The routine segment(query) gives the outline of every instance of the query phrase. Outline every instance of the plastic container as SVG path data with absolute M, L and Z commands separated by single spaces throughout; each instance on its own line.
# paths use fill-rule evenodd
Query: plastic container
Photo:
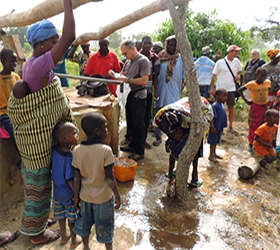
M 115 165 L 113 167 L 113 173 L 115 177 L 118 181 L 123 182 L 129 181 L 134 179 L 136 174 L 137 166 L 137 162 L 134 161 L 134 160 L 124 157 L 118 157 L 120 158 L 115 158 L 114 161 Z

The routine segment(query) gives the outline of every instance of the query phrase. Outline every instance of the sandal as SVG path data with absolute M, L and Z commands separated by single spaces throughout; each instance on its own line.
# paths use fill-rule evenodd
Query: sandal
M 54 218 L 49 218 L 47 222 L 47 228 L 48 228 L 56 223 L 58 221 Z
M 169 172 L 166 172 L 165 175 L 165 177 L 169 178 Z M 173 176 L 176 177 L 176 168 L 173 172 Z
M 142 155 L 136 154 L 138 153 L 133 153 L 132 155 L 128 156 L 128 158 L 133 160 L 137 162 L 139 160 L 144 159 L 144 154 Z
M 0 247 L 4 246 L 5 244 L 10 243 L 18 238 L 20 234 L 19 231 L 14 231 L 16 232 L 7 232 L 7 237 L 0 243 Z
M 122 146 L 124 146 L 130 143 L 130 141 L 126 139 L 125 139 L 121 141 L 120 144 Z
M 203 182 L 203 180 L 202 179 L 198 179 L 200 180 L 188 183 L 189 186 L 197 188 L 201 186 Z
M 152 149 L 152 147 L 149 143 L 145 142 L 145 148 L 148 149 Z
M 56 240 L 61 236 L 60 234 L 60 230 L 56 229 L 51 230 L 49 231 L 53 231 L 52 232 L 48 239 L 46 240 L 48 241 L 40 242 L 36 242 L 32 239 L 29 241 L 34 245 L 36 245 L 48 243 L 52 242 Z
M 158 139 L 156 139 L 153 143 L 154 146 L 158 146 L 162 143 L 162 139 L 160 138 Z

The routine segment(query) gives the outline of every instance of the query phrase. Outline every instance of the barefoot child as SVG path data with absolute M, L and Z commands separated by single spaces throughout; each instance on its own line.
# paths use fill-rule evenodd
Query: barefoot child
M 13 127 L 11 123 L 10 119 L 7 113 L 7 108 L 8 100 L 15 82 L 20 79 L 19 75 L 13 72 L 14 71 L 17 64 L 17 56 L 12 50 L 4 49 L 0 52 L 0 56 L 1 62 L 3 66 L 3 70 L 0 73 L 0 128 L 1 128 L 0 132 L 1 138 L 12 138 L 14 137 L 13 132 Z
M 249 151 L 253 151 L 253 144 L 255 132 L 261 124 L 265 123 L 265 113 L 267 109 L 268 97 L 269 88 L 271 87 L 271 82 L 265 78 L 267 78 L 267 69 L 263 67 L 259 67 L 256 72 L 256 80 L 248 82 L 246 85 L 240 87 L 238 91 L 240 95 L 244 100 L 250 107 L 249 114 L 249 131 L 248 135 L 249 147 Z M 249 100 L 244 96 L 243 91 L 247 89 L 250 91 L 251 99 L 253 100 Z
M 180 127 L 181 128 L 175 129 L 178 131 L 174 132 L 177 138 L 174 140 L 168 138 L 165 143 L 165 148 L 167 153 L 170 153 L 169 160 L 169 170 L 168 174 L 169 182 L 170 184 L 174 183 L 173 177 L 173 173 L 175 166 L 175 161 L 177 161 L 179 156 L 187 141 L 190 130 L 188 129 L 184 129 Z M 193 165 L 192 178 L 190 183 L 188 183 L 190 186 L 195 187 L 199 187 L 201 186 L 203 181 L 202 180 L 198 178 L 198 158 L 203 157 L 203 141 L 202 141 L 199 149 L 192 163 Z
M 223 131 L 223 128 L 227 127 L 227 117 L 226 112 L 223 105 L 226 101 L 227 99 L 228 93 L 225 89 L 221 88 L 220 88 L 216 90 L 216 101 L 212 106 L 214 117 L 210 123 L 210 130 L 207 141 L 210 146 L 210 154 L 208 159 L 213 162 L 218 163 L 218 159 L 223 159 L 223 158 L 217 155 L 216 152 L 216 145 L 220 142 L 221 138 L 221 135 Z
M 53 151 L 52 160 L 52 180 L 54 184 L 54 200 L 55 198 L 54 215 L 55 219 L 59 221 L 59 224 L 61 232 L 61 245 L 65 245 L 71 236 L 71 249 L 75 248 L 81 243 L 81 239 L 77 241 L 75 232 L 73 230 L 75 221 L 77 218 L 77 210 L 75 207 L 73 199 L 74 197 L 74 171 L 72 168 L 72 151 L 68 149 L 73 145 L 77 145 L 78 139 L 77 129 L 73 123 L 67 122 L 59 122 L 55 127 L 53 133 L 54 139 L 57 141 L 58 145 L 54 147 Z M 68 220 L 68 226 L 70 231 L 70 235 L 67 234 L 66 229 L 66 217 Z
M 265 117 L 266 115 L 267 122 L 263 124 L 256 130 L 253 145 L 257 154 L 258 155 L 264 157 L 260 162 L 260 165 L 265 168 L 267 163 L 270 163 L 276 160 L 276 157 L 274 149 L 276 145 L 275 144 L 276 136 L 278 128 L 278 125 L 275 124 L 278 123 L 279 115 L 278 111 L 273 109 L 270 109 L 265 112 Z
M 121 203 L 120 196 L 115 179 L 112 173 L 112 168 L 114 165 L 114 160 L 112 150 L 108 145 L 104 145 L 102 141 L 106 139 L 108 131 L 106 118 L 101 114 L 97 112 L 91 112 L 84 115 L 81 121 L 81 126 L 87 137 L 87 140 L 83 142 L 74 149 L 72 165 L 75 171 L 74 176 L 74 201 L 77 208 L 81 207 L 78 217 L 74 227 L 74 232 L 83 237 L 84 250 L 89 250 L 89 238 L 92 226 L 95 224 L 97 242 L 104 243 L 107 250 L 111 250 L 113 246 L 114 224 L 114 203 L 117 210 Z
M 179 156 L 187 141 L 189 136 L 191 123 L 190 108 L 188 97 L 185 97 L 176 102 L 166 106 L 159 110 L 156 115 L 154 119 L 154 124 L 168 136 L 165 144 L 166 152 L 170 153 L 169 160 L 169 171 L 167 176 L 169 179 L 169 184 L 174 184 L 173 172 L 175 165 L 175 161 L 177 161 Z M 198 173 L 197 169 L 198 165 L 198 158 L 203 157 L 203 145 L 202 141 L 200 147 L 194 158 L 193 163 L 193 169 L 191 183 L 190 181 L 189 186 L 198 187 L 202 185 L 202 180 L 198 178 Z M 203 97 L 201 97 L 201 106 L 203 113 L 205 121 L 209 123 L 213 118 L 213 114 L 211 106 L 207 100 Z M 168 191 L 166 195 L 169 195 Z

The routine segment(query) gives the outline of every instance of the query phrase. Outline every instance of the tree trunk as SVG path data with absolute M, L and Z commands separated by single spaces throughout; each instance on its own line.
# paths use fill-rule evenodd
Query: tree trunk
M 29 25 L 41 20 L 46 19 L 61 13 L 64 12 L 63 1 L 61 0 L 47 0 L 28 10 L 23 12 L 17 13 L 13 13 L 5 15 L 0 17 L 0 30 L 5 27 L 15 27 Z M 104 1 L 102 0 L 72 0 L 72 5 L 73 9 L 75 9 L 80 6 L 89 2 L 95 2 Z
M 196 72 L 194 64 L 191 46 L 188 39 L 185 28 L 185 15 L 189 0 L 185 3 L 176 8 L 175 4 L 172 1 L 166 0 L 164 1 L 170 12 L 172 19 L 176 38 L 179 44 L 180 51 L 184 67 L 187 88 L 190 106 L 191 116 L 191 128 L 189 136 L 186 144 L 180 155 L 177 167 L 176 174 L 176 192 L 178 196 L 179 200 L 183 206 L 187 205 L 189 193 L 188 194 L 187 184 L 189 172 L 190 165 L 194 158 L 198 150 L 202 140 L 207 125 L 204 121 L 201 106 L 201 102 Z
M 91 32 L 80 35 L 74 42 L 73 44 L 78 45 L 91 40 L 98 40 L 102 39 L 106 37 L 112 33 L 133 23 L 158 12 L 167 10 L 167 6 L 164 4 L 166 0 L 157 0 L 148 5 L 141 8 L 125 16 L 102 28 L 97 32 Z M 10 14 L 0 17 L 0 30 L 4 27 L 22 26 L 31 24 L 41 20 L 45 18 L 48 18 L 63 12 L 63 5 L 61 0 L 48 0 L 36 6 L 30 10 L 23 12 L 15 14 L 15 13 Z M 77 0 L 73 2 L 73 8 L 76 8 L 81 5 L 93 1 L 91 0 Z M 187 0 L 173 0 L 175 6 L 183 4 L 189 1 Z M 103 0 L 93 0 L 95 2 Z

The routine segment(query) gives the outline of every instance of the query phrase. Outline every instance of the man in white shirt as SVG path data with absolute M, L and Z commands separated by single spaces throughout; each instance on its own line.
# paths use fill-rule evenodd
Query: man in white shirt
M 210 94 L 214 95 L 215 93 L 214 83 L 217 76 L 216 88 L 225 88 L 228 92 L 228 96 L 227 103 L 229 114 L 229 127 L 230 131 L 233 131 L 234 110 L 235 100 L 235 96 L 236 88 L 234 80 L 239 81 L 242 71 L 242 66 L 238 58 L 236 58 L 239 53 L 242 49 L 235 45 L 230 45 L 227 50 L 228 54 L 226 57 L 217 61 L 211 78 L 211 87 Z M 234 79 L 228 67 L 229 66 L 233 74 Z

